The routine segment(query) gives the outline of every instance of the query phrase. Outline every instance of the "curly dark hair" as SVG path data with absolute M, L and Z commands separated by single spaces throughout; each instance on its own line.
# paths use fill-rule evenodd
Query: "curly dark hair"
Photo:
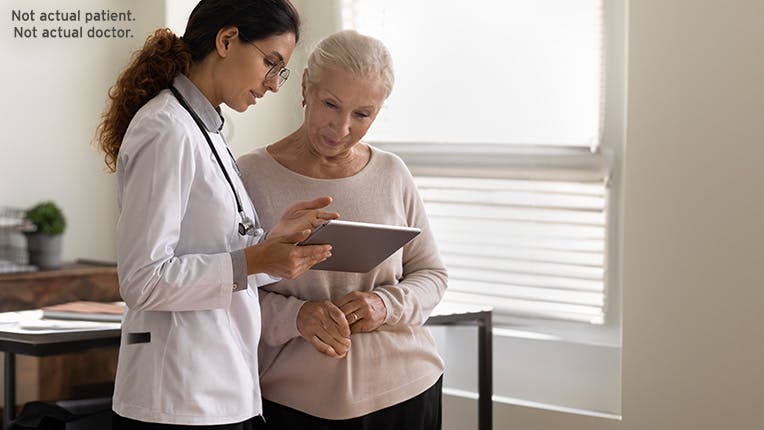
M 201 0 L 191 12 L 184 35 L 180 38 L 167 28 L 158 29 L 147 38 L 143 48 L 135 53 L 131 61 L 108 92 L 109 103 L 96 132 L 96 143 L 105 155 L 105 163 L 110 171 L 116 171 L 117 155 L 130 121 L 141 107 L 169 85 L 178 74 L 187 74 L 192 64 L 201 61 L 215 49 L 215 39 L 220 29 L 234 26 L 238 28 L 240 38 L 245 41 L 252 41 L 279 34 L 292 33 L 299 40 L 300 19 L 297 11 L 289 0 Z

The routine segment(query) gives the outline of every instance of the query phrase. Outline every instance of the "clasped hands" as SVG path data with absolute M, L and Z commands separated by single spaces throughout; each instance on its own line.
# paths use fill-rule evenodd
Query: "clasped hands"
M 300 201 L 287 208 L 277 224 L 268 234 L 267 239 L 258 244 L 245 248 L 245 253 L 248 274 L 259 273 L 267 273 L 273 276 L 291 279 L 295 278 L 315 265 L 331 256 L 331 246 L 325 245 L 295 246 L 298 242 L 307 239 L 311 231 L 326 221 L 338 218 L 340 214 L 320 210 L 332 203 L 331 197 L 325 196 L 309 201 Z
M 383 301 L 377 294 L 369 292 L 354 291 L 347 294 L 336 301 L 305 302 L 297 315 L 297 327 L 302 337 L 312 344 L 318 351 L 332 357 L 342 358 L 346 356 L 351 346 L 350 335 L 354 333 L 369 332 L 376 330 L 384 321 L 387 315 L 387 311 Z

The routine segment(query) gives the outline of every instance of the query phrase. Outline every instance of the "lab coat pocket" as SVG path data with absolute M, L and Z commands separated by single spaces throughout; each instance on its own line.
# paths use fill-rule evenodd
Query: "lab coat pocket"
M 162 361 L 162 384 L 168 394 L 164 410 L 172 410 L 179 414 L 205 414 L 228 415 L 236 414 L 243 404 L 251 404 L 254 380 L 247 369 L 237 342 L 232 335 L 226 311 L 221 310 L 177 312 L 176 317 L 178 323 L 169 334 L 167 341 L 167 348 Z

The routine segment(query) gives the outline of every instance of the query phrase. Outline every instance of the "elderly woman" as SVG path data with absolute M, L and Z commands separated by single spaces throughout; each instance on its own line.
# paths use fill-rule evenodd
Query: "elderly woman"
M 441 399 L 443 364 L 431 334 L 423 324 L 446 290 L 447 274 L 436 247 L 421 199 L 406 167 L 399 157 L 361 142 L 392 89 L 394 77 L 389 53 L 381 42 L 353 31 L 343 31 L 323 39 L 311 55 L 302 78 L 304 122 L 296 131 L 276 143 L 244 155 L 238 161 L 246 187 L 257 207 L 265 229 L 278 222 L 280 212 L 294 200 L 302 200 L 317 194 L 334 196 L 330 208 L 346 220 L 419 227 L 422 233 L 372 271 L 363 274 L 311 270 L 298 279 L 282 281 L 259 290 L 264 325 L 259 349 L 264 412 L 269 428 L 300 429 L 439 429 L 441 425 Z

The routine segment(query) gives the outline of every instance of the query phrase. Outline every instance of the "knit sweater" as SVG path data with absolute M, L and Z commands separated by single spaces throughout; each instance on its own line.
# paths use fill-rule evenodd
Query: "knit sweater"
M 264 148 L 259 148 L 241 157 L 238 161 L 244 183 L 257 209 L 263 227 L 267 230 L 275 225 L 285 209 L 296 201 L 327 195 L 333 197 L 333 202 L 326 210 L 337 211 L 344 220 L 419 227 L 423 232 L 369 273 L 352 273 L 311 270 L 293 280 L 283 280 L 260 289 L 262 332 L 259 348 L 261 387 L 264 398 L 318 417 L 330 419 L 346 419 L 361 416 L 410 399 L 432 386 L 443 372 L 444 366 L 428 328 L 422 326 L 446 289 L 447 275 L 429 226 L 424 207 L 408 169 L 396 155 L 372 147 L 369 163 L 353 176 L 336 179 L 316 179 L 296 173 L 277 162 Z M 385 322 L 374 332 L 351 334 L 351 348 L 345 358 L 332 358 L 321 353 L 300 336 L 296 324 L 298 312 L 305 301 L 335 300 L 352 291 L 372 291 L 381 298 L 387 310 Z

